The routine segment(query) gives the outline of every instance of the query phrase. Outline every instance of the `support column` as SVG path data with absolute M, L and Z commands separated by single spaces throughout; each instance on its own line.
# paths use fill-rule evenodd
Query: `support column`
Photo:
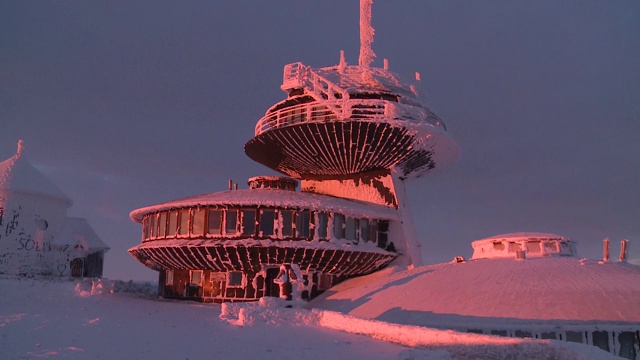
M 402 226 L 406 248 L 406 253 L 405 255 L 408 259 L 407 267 L 416 267 L 424 265 L 420 249 L 418 245 L 418 241 L 412 214 L 411 210 L 407 201 L 405 186 L 405 182 L 400 179 L 399 175 L 394 169 L 391 173 L 398 203 L 398 209 Z

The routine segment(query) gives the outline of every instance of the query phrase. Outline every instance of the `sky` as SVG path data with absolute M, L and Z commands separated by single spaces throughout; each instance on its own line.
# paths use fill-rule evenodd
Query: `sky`
M 347 63 L 357 64 L 359 49 L 359 5 L 357 0 L 190 2 L 152 1 L 0 1 L 0 160 L 15 155 L 17 140 L 24 139 L 27 158 L 75 202 L 67 214 L 87 218 L 100 237 L 112 247 L 106 257 L 104 277 L 116 279 L 153 280 L 157 275 L 133 259 L 126 250 L 140 243 L 141 227 L 128 218 L 131 210 L 185 196 L 226 190 L 228 178 L 245 187 L 247 177 L 276 173 L 246 157 L 243 148 L 266 109 L 286 96 L 280 89 L 283 65 L 299 61 L 317 68 L 338 64 L 340 50 L 345 50 Z M 640 2 L 629 0 L 609 2 L 587 0 L 493 1 L 377 1 L 373 3 L 374 51 L 377 55 L 373 65 L 381 68 L 384 57 L 389 59 L 390 69 L 407 78 L 420 71 L 422 98 L 446 123 L 462 154 L 458 162 L 441 172 L 411 181 L 406 188 L 426 263 L 448 262 L 456 256 L 471 257 L 471 241 L 499 234 L 524 231 L 557 233 L 577 241 L 579 257 L 600 258 L 603 238 L 610 237 L 616 255 L 621 239 L 629 239 L 630 257 L 640 259 L 640 53 Z

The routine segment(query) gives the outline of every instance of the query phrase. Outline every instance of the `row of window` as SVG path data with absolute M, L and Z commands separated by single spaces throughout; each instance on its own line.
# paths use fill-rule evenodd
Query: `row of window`
M 307 210 L 296 210 L 265 208 L 261 209 L 251 208 L 230 208 L 226 209 L 212 208 L 188 208 L 184 209 L 165 211 L 148 215 L 143 220 L 143 241 L 166 238 L 185 237 L 242 237 L 247 238 L 312 239 L 327 240 L 332 234 L 335 239 L 351 240 L 355 243 L 362 241 L 377 242 L 380 247 L 386 247 L 387 241 L 388 221 L 346 217 L 342 214 L 335 214 L 323 212 L 314 212 Z
M 237 271 L 226 272 L 222 277 L 218 276 L 216 277 L 212 276 L 211 282 L 217 281 L 224 282 L 227 288 L 245 288 L 246 276 L 243 272 Z M 189 275 L 190 285 L 197 286 L 203 286 L 204 276 L 203 270 L 190 270 Z M 324 273 L 318 273 L 318 282 L 317 286 L 318 290 L 328 290 L 332 285 L 332 276 Z M 165 285 L 170 286 L 174 285 L 174 270 L 165 270 Z

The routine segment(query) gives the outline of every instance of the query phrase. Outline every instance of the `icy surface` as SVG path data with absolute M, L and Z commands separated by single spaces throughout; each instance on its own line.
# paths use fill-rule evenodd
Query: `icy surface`
M 80 283 L 0 277 L 0 357 L 5 359 L 56 358 L 85 359 L 199 359 L 210 358 L 263 359 L 326 359 L 330 358 L 359 359 L 458 359 L 481 358 L 606 359 L 609 355 L 596 348 L 550 341 L 534 341 L 465 334 L 392 324 L 355 318 L 328 311 L 310 311 L 295 307 L 283 308 L 287 303 L 277 299 L 265 299 L 262 303 L 217 305 L 156 300 L 148 285 L 136 283 L 85 280 Z
M 349 280 L 336 286 L 312 302 L 313 306 L 361 317 L 396 321 L 408 324 L 428 324 L 432 326 L 447 326 L 476 324 L 486 327 L 490 324 L 555 324 L 559 323 L 577 325 L 598 322 L 617 324 L 640 323 L 640 267 L 623 263 L 606 263 L 569 257 L 543 257 L 520 261 L 513 259 L 486 259 L 426 266 L 396 272 L 391 268 L 366 276 Z

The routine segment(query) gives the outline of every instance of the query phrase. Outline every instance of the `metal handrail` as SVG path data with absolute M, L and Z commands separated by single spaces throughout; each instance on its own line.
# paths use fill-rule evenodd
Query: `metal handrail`
M 257 122 L 255 129 L 256 136 L 266 131 L 305 122 L 325 122 L 343 119 L 376 120 L 388 120 L 395 119 L 404 120 L 416 123 L 427 123 L 446 130 L 446 125 L 438 116 L 426 108 L 384 100 L 374 99 L 348 99 L 350 100 L 319 101 L 291 106 L 268 113 Z M 338 109 L 342 116 L 336 114 L 332 109 Z

